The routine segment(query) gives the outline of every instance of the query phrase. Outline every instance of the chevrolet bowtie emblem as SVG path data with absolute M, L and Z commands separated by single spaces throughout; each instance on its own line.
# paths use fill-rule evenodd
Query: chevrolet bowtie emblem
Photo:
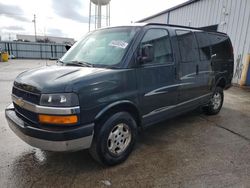
M 25 106 L 24 105 L 24 103 L 23 98 L 19 98 L 16 100 L 16 104 L 21 107 Z

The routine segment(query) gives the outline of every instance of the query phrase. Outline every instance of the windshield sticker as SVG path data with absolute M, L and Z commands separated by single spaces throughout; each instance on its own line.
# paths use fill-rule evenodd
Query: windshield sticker
M 117 41 L 114 40 L 110 42 L 109 45 L 110 46 L 112 46 L 125 49 L 127 47 L 128 43 L 120 40 L 115 40 Z

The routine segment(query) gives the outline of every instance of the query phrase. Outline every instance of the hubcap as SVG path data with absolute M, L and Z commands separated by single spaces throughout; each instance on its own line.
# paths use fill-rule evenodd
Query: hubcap
M 115 126 L 114 127 L 110 133 L 107 142 L 108 150 L 113 154 L 118 155 L 124 151 L 125 151 L 129 144 L 130 144 L 131 140 L 131 132 L 128 126 L 129 125 L 123 124 L 125 123 L 121 123 Z
M 214 110 L 216 110 L 220 107 L 222 100 L 221 94 L 218 92 L 216 92 L 213 96 L 213 98 L 211 100 L 213 107 Z

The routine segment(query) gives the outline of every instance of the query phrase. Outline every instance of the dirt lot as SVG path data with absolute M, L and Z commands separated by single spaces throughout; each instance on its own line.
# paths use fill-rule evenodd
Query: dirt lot
M 71 153 L 61 153 L 45 152 L 30 146 L 23 142 L 9 129 L 4 116 L 4 108 L 11 102 L 10 97 L 11 89 L 13 81 L 17 74 L 30 68 L 45 65 L 46 61 L 36 60 L 13 60 L 8 63 L 0 63 L 0 187 L 96 187 L 188 187 L 192 188 L 211 187 L 250 187 L 250 92 L 245 91 L 234 87 L 225 92 L 225 102 L 220 114 L 213 116 L 206 116 L 197 111 L 186 114 L 159 124 L 146 130 L 139 135 L 139 140 L 134 151 L 126 162 L 118 166 L 107 168 L 101 166 L 94 161 L 86 151 Z M 50 64 L 54 62 L 47 62 Z

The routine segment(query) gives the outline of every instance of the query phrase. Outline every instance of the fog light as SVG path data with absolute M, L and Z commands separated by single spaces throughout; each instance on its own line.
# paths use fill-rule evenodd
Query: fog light
M 53 124 L 74 124 L 78 122 L 78 117 L 76 115 L 64 116 L 59 116 L 43 115 L 39 115 L 39 121 L 40 123 Z

